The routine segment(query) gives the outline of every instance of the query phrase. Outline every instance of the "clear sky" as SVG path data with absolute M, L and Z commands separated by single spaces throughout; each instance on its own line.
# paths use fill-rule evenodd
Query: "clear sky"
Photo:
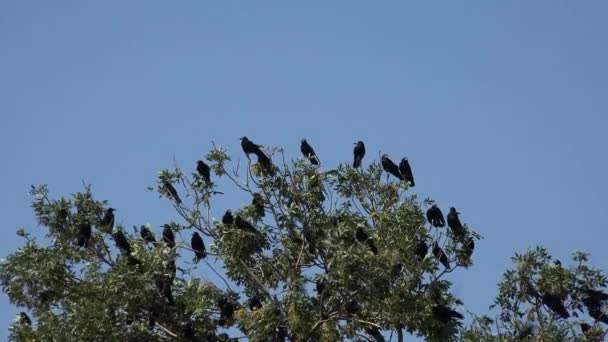
M 107 199 L 117 211 L 117 221 L 128 226 L 149 222 L 156 226 L 176 217 L 167 203 L 145 189 L 154 183 L 158 170 L 171 166 L 174 157 L 186 171 L 216 142 L 243 160 L 238 138 L 244 135 L 259 143 L 284 146 L 295 158 L 302 136 L 309 140 L 327 167 L 351 159 L 354 140 L 365 140 L 369 160 L 382 150 L 397 159 L 407 154 L 414 170 L 418 195 L 436 199 L 442 207 L 457 206 L 462 219 L 486 238 L 477 244 L 474 269 L 454 273 L 454 290 L 474 313 L 483 313 L 492 302 L 501 273 L 509 264 L 513 253 L 541 243 L 563 261 L 577 248 L 592 253 L 592 264 L 608 271 L 608 176 L 608 66 L 608 4 L 604 1 L 479 1 L 457 2 L 282 1 L 218 2 L 188 1 L 38 1 L 4 0 L 0 2 L 0 154 L 2 158 L 0 205 L 4 223 L 0 251 L 5 256 L 23 242 L 13 233 L 19 226 L 38 231 L 30 207 L 29 184 L 48 183 L 54 197 L 82 190 L 82 181 L 91 183 L 98 199 Z M 230 191 L 217 203 L 216 216 L 228 206 L 240 206 L 245 202 Z M 17 309 L 0 310 L 0 331 L 4 334 Z M 7 298 L 0 295 L 0 306 L 7 307 Z

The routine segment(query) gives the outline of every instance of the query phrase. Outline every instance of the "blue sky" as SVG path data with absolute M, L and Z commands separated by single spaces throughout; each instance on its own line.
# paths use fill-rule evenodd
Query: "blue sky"
M 477 245 L 475 268 L 454 274 L 454 291 L 464 299 L 467 308 L 481 314 L 491 304 L 501 272 L 509 265 L 511 254 L 541 243 L 563 261 L 575 248 L 593 253 L 592 264 L 607 270 L 608 172 L 608 115 L 608 48 L 606 41 L 608 3 L 599 1 L 482 1 L 433 3 L 389 1 L 375 4 L 363 1 L 305 2 L 262 1 L 256 2 L 72 1 L 34 2 L 7 0 L 0 2 L 0 152 L 3 158 L 1 203 L 4 237 L 0 242 L 1 255 L 14 251 L 21 242 L 13 232 L 19 227 L 38 231 L 30 207 L 29 184 L 47 183 L 55 197 L 81 190 L 83 181 L 91 183 L 97 197 L 118 208 L 117 221 L 128 226 L 149 222 L 156 226 L 176 217 L 167 203 L 145 189 L 154 183 L 158 171 L 171 165 L 174 157 L 186 170 L 210 148 L 212 139 L 243 160 L 238 139 L 243 134 L 262 144 L 285 146 L 296 157 L 301 137 L 306 137 L 328 167 L 351 158 L 353 140 L 365 140 L 369 159 L 382 151 L 395 157 L 408 155 L 416 177 L 416 193 L 436 199 L 444 207 L 457 206 L 462 219 L 486 237 Z M 227 207 L 245 204 L 241 197 L 229 194 L 217 203 L 216 216 Z M 0 330 L 4 334 L 16 311 L 12 308 L 0 311 Z M 7 307 L 7 298 L 0 295 L 0 306 Z

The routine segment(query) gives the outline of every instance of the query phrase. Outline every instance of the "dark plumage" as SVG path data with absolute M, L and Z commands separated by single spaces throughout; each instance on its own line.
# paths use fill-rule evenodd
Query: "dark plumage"
M 472 237 L 468 237 L 463 244 L 463 250 L 464 256 L 468 259 L 470 259 L 473 253 L 475 246 L 474 238 Z
M 197 171 L 198 173 L 206 183 L 206 184 L 210 184 L 211 183 L 210 176 L 210 167 L 203 161 L 198 159 L 197 164 Z
M 366 152 L 364 143 L 361 141 L 355 142 L 355 146 L 353 150 L 354 157 L 353 164 L 353 168 L 359 168 L 364 157 Z
M 92 230 L 90 224 L 86 223 L 78 224 L 78 228 L 77 243 L 79 247 L 88 247 L 88 246 L 90 239 Z
M 260 149 L 259 145 L 258 145 L 254 143 L 245 136 L 244 135 L 241 139 L 241 145 L 244 152 L 248 158 L 250 154 L 257 154 Z
M 143 239 L 145 243 L 155 243 L 156 241 L 154 233 L 147 228 L 146 226 L 142 226 L 140 231 L 140 235 L 142 239 Z
M 447 270 L 448 268 L 449 270 L 450 266 L 449 261 L 446 254 L 444 252 L 439 246 L 437 242 L 433 242 L 433 246 L 432 251 L 433 254 Z
M 366 243 L 374 255 L 378 254 L 378 250 L 373 241 L 373 239 L 371 239 L 367 233 L 364 228 L 360 227 L 356 230 L 355 236 L 358 242 L 362 243 Z
M 570 315 L 564 305 L 562 300 L 559 296 L 548 293 L 541 295 L 541 301 L 552 311 L 563 319 L 567 319 Z
M 447 324 L 451 321 L 458 321 L 464 319 L 463 315 L 456 311 L 445 305 L 437 305 L 432 308 L 433 317 L 443 324 Z
M 252 224 L 247 221 L 243 219 L 238 215 L 237 215 L 234 222 L 237 227 L 238 228 L 244 231 L 259 235 L 261 234 Z
M 232 225 L 234 222 L 234 218 L 231 211 L 229 210 L 227 210 L 223 216 L 222 219 L 222 223 L 225 225 Z
M 257 193 L 253 193 L 252 203 L 250 203 L 254 206 L 255 210 L 255 215 L 259 218 L 261 218 L 265 216 L 264 200 L 261 194 Z
M 115 232 L 113 236 L 116 246 L 124 253 L 128 255 L 129 254 L 131 253 L 131 247 L 128 240 L 123 232 L 120 229 Z
M 163 241 L 171 248 L 175 247 L 175 239 L 173 231 L 170 225 L 168 224 L 164 224 L 163 229 Z
M 589 289 L 583 290 L 584 296 L 582 300 L 584 305 L 587 307 L 588 312 L 591 317 L 608 325 L 608 313 L 603 311 L 605 304 L 608 300 L 608 294 L 600 291 Z
M 258 295 L 254 295 L 250 298 L 249 305 L 250 310 L 254 311 L 255 310 L 262 307 L 262 302 Z
M 411 187 L 415 187 L 415 183 L 412 171 L 409 163 L 407 158 L 402 158 L 399 165 L 399 170 L 400 172 L 403 176 L 404 180 L 409 182 Z
M 459 214 L 454 207 L 451 207 L 448 215 L 447 216 L 447 221 L 448 225 L 451 229 L 455 236 L 459 237 L 460 238 L 464 237 L 465 233 L 464 227 L 462 225 L 459 219 L 458 214 Z
M 241 144 L 242 148 L 246 155 L 249 160 L 249 154 L 254 154 L 258 157 L 258 162 L 262 168 L 264 172 L 271 174 L 275 171 L 271 160 L 262 150 L 260 146 L 254 143 L 246 137 L 244 135 L 241 139 Z
M 206 249 L 203 241 L 199 234 L 195 231 L 192 235 L 191 242 L 191 246 L 195 253 L 196 261 L 197 263 L 200 259 L 204 259 L 206 256 Z
M 232 318 L 234 313 L 235 308 L 233 303 L 226 297 L 222 297 L 218 300 L 217 305 L 220 310 L 220 321 L 225 321 Z
M 427 243 L 422 239 L 419 239 L 416 245 L 415 252 L 416 257 L 418 261 L 422 261 L 424 259 L 428 252 L 429 247 Z
M 170 305 L 175 305 L 175 303 L 174 298 L 172 294 L 172 278 L 171 278 L 167 276 L 161 276 L 157 281 L 157 287 L 160 293 L 167 301 Z
M 428 209 L 426 214 L 427 220 L 432 226 L 437 227 L 444 227 L 445 225 L 445 221 L 444 216 L 442 212 L 438 206 L 434 204 L 431 208 Z
M 327 281 L 324 279 L 326 278 L 319 278 L 316 282 L 316 292 L 320 295 L 324 292 L 327 286 Z
M 380 331 L 377 327 L 371 327 L 367 329 L 366 330 L 366 331 L 369 335 L 373 337 L 376 342 L 384 342 L 385 340 Z
M 381 158 L 381 163 L 384 170 L 386 172 L 394 176 L 400 180 L 403 180 L 403 176 L 401 174 L 397 165 L 389 158 L 387 154 L 383 154 Z
M 103 217 L 100 221 L 98 225 L 99 230 L 108 234 L 112 232 L 114 224 L 115 218 L 113 212 L 117 209 L 112 208 L 108 208 L 105 212 L 105 213 Z
M 318 165 L 319 164 L 319 160 L 314 150 L 310 144 L 305 140 L 307 139 L 302 139 L 301 142 L 301 147 L 300 145 L 301 152 L 305 157 L 309 159 L 310 163 L 314 165 Z
M 31 326 L 32 323 L 30 317 L 24 312 L 20 312 L 19 315 L 18 319 L 20 324 L 22 325 L 26 325 Z
M 177 191 L 172 184 L 166 181 L 163 181 L 163 185 L 165 189 L 168 193 L 170 197 L 174 199 L 176 203 L 180 204 L 183 202 L 182 201 L 177 192 Z
M 583 334 L 584 334 L 592 328 L 589 324 L 583 322 L 581 323 L 580 324 L 581 330 Z

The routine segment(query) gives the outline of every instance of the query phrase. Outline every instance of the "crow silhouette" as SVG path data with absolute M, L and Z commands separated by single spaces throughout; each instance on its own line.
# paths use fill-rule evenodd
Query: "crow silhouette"
M 394 176 L 400 180 L 403 180 L 403 176 L 401 174 L 397 165 L 389 158 L 387 154 L 383 154 L 381 158 L 381 163 L 384 170 L 386 172 Z
M 455 236 L 459 237 L 460 238 L 464 237 L 465 233 L 464 227 L 462 225 L 459 219 L 458 214 L 459 214 L 454 207 L 451 207 L 449 212 L 447 216 L 447 221 L 448 225 L 451 229 Z
M 227 210 L 223 216 L 222 219 L 222 223 L 225 225 L 232 225 L 234 222 L 234 218 L 231 211 L 229 210 Z
M 426 214 L 427 218 L 427 220 L 432 226 L 437 227 L 444 227 L 445 225 L 445 220 L 442 212 L 438 206 L 434 204 L 431 208 L 428 209 Z
M 211 183 L 210 176 L 210 167 L 203 161 L 198 159 L 197 164 L 197 170 L 198 174 L 202 177 L 206 184 L 210 184 Z
M 203 241 L 198 232 L 193 232 L 191 240 L 191 248 L 194 249 L 196 262 L 197 262 L 206 257 L 206 249 Z
M 416 244 L 415 250 L 415 254 L 418 261 L 422 261 L 424 259 L 428 252 L 429 247 L 428 246 L 426 242 L 422 239 L 420 239 Z
M 302 139 L 300 148 L 301 152 L 305 157 L 309 159 L 310 163 L 314 165 L 318 165 L 319 164 L 319 160 L 314 150 L 310 144 L 308 143 L 306 139 Z
M 409 163 L 407 158 L 405 157 L 400 161 L 399 168 L 400 173 L 403 175 L 405 181 L 406 181 L 410 182 L 410 186 L 413 187 L 415 186 L 415 183 L 412 171 Z
M 444 252 L 439 246 L 437 242 L 433 242 L 433 246 L 432 251 L 433 254 L 447 270 L 448 268 L 449 270 L 450 266 L 449 261 L 446 254 Z
M 112 208 L 108 208 L 105 212 L 104 216 L 103 217 L 99 222 L 98 226 L 99 230 L 103 232 L 108 234 L 112 233 L 113 228 L 115 219 L 113 212 L 117 209 Z
M 364 143 L 361 141 L 355 142 L 355 146 L 353 150 L 354 157 L 353 164 L 353 168 L 359 168 L 364 157 L 366 152 Z
M 128 255 L 131 253 L 131 247 L 128 240 L 122 230 L 118 229 L 113 235 L 113 237 L 115 241 L 116 246 L 124 253 Z
M 257 218 L 261 218 L 265 216 L 264 200 L 261 194 L 257 193 L 253 194 L 252 202 L 252 206 L 254 206 L 255 210 L 255 214 Z
M 358 242 L 362 243 L 366 243 L 374 255 L 378 254 L 378 250 L 373 241 L 363 227 L 359 227 L 356 232 L 355 236 Z
M 170 225 L 168 224 L 164 224 L 163 227 L 163 234 L 162 232 L 163 237 L 163 241 L 171 248 L 175 247 L 175 237 L 172 229 Z
M 90 224 L 86 223 L 78 224 L 78 228 L 77 243 L 79 247 L 88 247 L 88 246 L 90 239 L 92 230 Z
M 546 293 L 541 296 L 542 303 L 546 305 L 552 311 L 562 318 L 567 319 L 570 315 L 564 305 L 562 299 L 558 296 L 550 293 Z
M 147 228 L 146 226 L 142 226 L 140 231 L 140 235 L 142 239 L 143 239 L 145 243 L 155 243 L 156 241 L 154 233 Z
M 173 185 L 170 183 L 166 181 L 163 181 L 163 184 L 164 188 L 168 193 L 170 197 L 174 199 L 176 203 L 180 204 L 183 202 L 182 201 Z

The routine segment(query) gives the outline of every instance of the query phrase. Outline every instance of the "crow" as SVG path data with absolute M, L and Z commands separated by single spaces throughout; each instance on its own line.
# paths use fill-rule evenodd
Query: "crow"
M 113 236 L 116 246 L 124 253 L 128 255 L 131 253 L 131 247 L 124 233 L 119 228 Z
M 88 247 L 89 241 L 90 241 L 91 233 L 92 232 L 90 224 L 86 223 L 81 223 L 83 224 L 79 224 L 78 228 L 77 243 L 79 247 Z
M 376 342 L 384 342 L 385 340 L 384 338 L 377 327 L 373 326 L 367 329 L 366 328 L 366 332 L 375 339 Z
M 244 231 L 259 235 L 261 235 L 261 234 L 252 224 L 247 221 L 243 219 L 238 215 L 237 215 L 234 222 L 237 227 L 238 228 Z
M 164 188 L 175 201 L 176 203 L 180 204 L 183 202 L 182 201 L 173 185 L 170 183 L 166 181 L 163 181 Z
M 608 314 L 602 311 L 602 309 L 604 302 L 608 301 L 608 294 L 600 291 L 589 289 L 583 289 L 584 297 L 582 298 L 583 303 L 587 308 L 590 316 L 596 320 L 600 321 L 608 325 Z
M 265 216 L 264 200 L 261 195 L 262 194 L 256 193 L 254 193 L 253 196 L 252 203 L 250 203 L 254 206 L 255 210 L 255 214 L 257 218 L 261 218 Z
M 404 180 L 409 182 L 411 187 L 415 187 L 415 183 L 412 171 L 408 161 L 407 156 L 400 161 L 399 168 L 400 173 L 404 176 Z
M 300 145 L 301 152 L 305 157 L 309 159 L 310 163 L 314 165 L 318 165 L 320 162 L 317 155 L 312 147 L 306 140 L 307 139 L 302 139 L 301 142 L 301 147 Z
M 428 209 L 426 214 L 427 220 L 432 226 L 437 227 L 444 227 L 445 225 L 445 220 L 442 212 L 438 206 L 434 204 L 431 208 Z
M 383 154 L 381 158 L 381 163 L 384 170 L 386 172 L 391 174 L 400 180 L 403 180 L 403 176 L 401 174 L 397 165 L 389 158 L 387 154 Z
M 194 250 L 195 254 L 195 258 L 196 262 L 206 257 L 206 251 L 204 243 L 202 239 L 198 233 L 194 232 L 192 235 L 191 242 L 191 248 Z
M 422 239 L 419 239 L 416 245 L 415 252 L 416 257 L 418 261 L 422 261 L 424 259 L 428 252 L 429 247 L 428 246 L 426 242 Z
M 274 172 L 274 167 L 271 160 L 265 153 L 260 150 L 256 154 L 258 158 L 258 164 L 262 167 L 262 171 L 267 174 L 272 175 L 276 172 Z
M 373 241 L 369 236 L 365 230 L 361 227 L 359 227 L 356 232 L 355 236 L 358 242 L 363 243 L 365 242 L 375 256 L 378 252 L 378 250 Z
M 581 330 L 583 334 L 584 334 L 592 328 L 589 324 L 583 322 L 581 323 L 580 324 Z
M 555 313 L 563 319 L 567 319 L 570 315 L 563 303 L 563 300 L 559 296 L 548 293 L 546 293 L 541 296 L 541 300 L 543 304 L 544 304 Z
M 365 146 L 363 142 L 359 141 L 355 143 L 354 142 L 355 146 L 353 150 L 354 158 L 353 164 L 353 168 L 359 168 L 361 165 L 362 159 L 364 158 L 365 154 Z
M 142 239 L 143 239 L 145 243 L 156 243 L 156 241 L 154 233 L 151 231 L 145 226 L 141 226 L 140 235 Z
M 261 150 L 259 145 L 256 144 L 251 141 L 245 136 L 244 136 L 240 138 L 241 140 L 241 146 L 243 150 L 247 157 L 248 159 L 250 154 L 254 154 L 258 155 L 258 154 Z
M 156 284 L 159 291 L 168 302 L 171 305 L 175 305 L 175 301 L 173 296 L 171 287 L 172 285 L 172 279 L 169 277 L 164 275 L 159 278 L 158 279 Z
M 445 305 L 435 305 L 432 309 L 433 317 L 445 325 L 451 321 L 458 321 L 464 319 L 463 315 L 456 311 Z
M 447 216 L 447 221 L 448 225 L 451 229 L 454 234 L 455 235 L 460 238 L 464 237 L 465 233 L 465 231 L 459 219 L 458 214 L 459 214 L 454 207 L 451 207 L 448 215 Z
M 117 209 L 112 208 L 108 208 L 105 213 L 103 217 L 99 222 L 98 226 L 99 230 L 103 232 L 108 234 L 112 233 L 113 228 L 115 219 L 113 212 Z
M 233 303 L 226 297 L 222 297 L 217 301 L 217 305 L 220 310 L 220 320 L 223 319 L 224 321 L 233 317 L 234 312 L 235 308 Z
M 30 318 L 24 311 L 20 312 L 17 319 L 21 325 L 26 325 L 31 326 L 32 323 Z
M 198 159 L 197 164 L 197 170 L 198 174 L 202 177 L 206 184 L 210 184 L 211 183 L 210 176 L 210 167 L 203 161 Z
M 234 218 L 231 211 L 229 210 L 227 210 L 223 216 L 222 219 L 222 223 L 225 225 L 232 225 L 234 222 Z
M 474 240 L 473 237 L 468 237 L 463 244 L 463 248 L 464 256 L 468 259 L 470 259 L 473 253 L 475 246 Z
M 250 299 L 249 303 L 249 307 L 251 311 L 253 311 L 259 308 L 262 308 L 262 302 L 258 295 L 256 294 L 254 294 Z
M 163 237 L 163 241 L 171 248 L 175 247 L 175 239 L 173 231 L 170 225 L 168 224 L 164 224 L 163 227 L 163 234 L 162 232 Z
M 439 246 L 437 242 L 433 242 L 433 247 L 432 252 L 433 254 L 447 270 L 448 268 L 449 270 L 450 266 L 449 261 L 446 254 L 444 252 Z

